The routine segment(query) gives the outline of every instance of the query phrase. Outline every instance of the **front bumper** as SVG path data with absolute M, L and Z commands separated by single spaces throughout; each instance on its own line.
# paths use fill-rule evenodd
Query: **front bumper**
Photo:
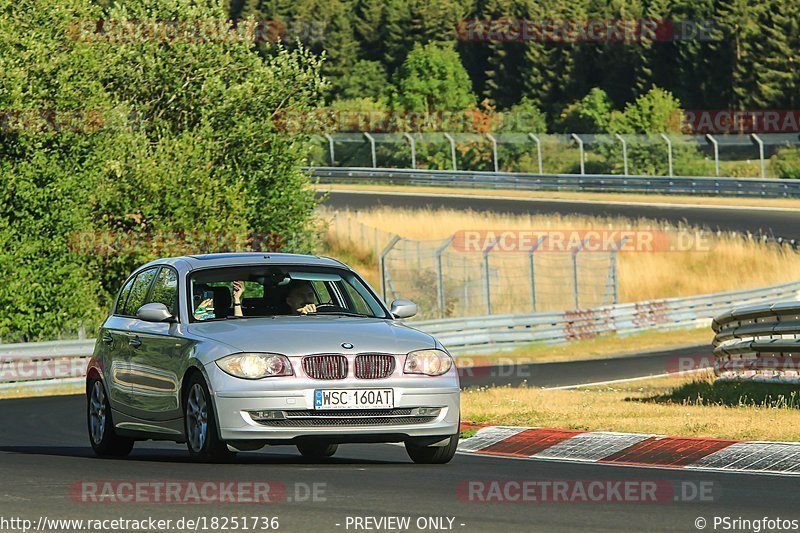
M 384 379 L 366 380 L 349 377 L 341 380 L 324 381 L 297 376 L 274 378 L 252 381 L 235 378 L 221 371 L 214 362 L 205 367 L 215 406 L 220 436 L 225 441 L 263 441 L 267 443 L 294 442 L 309 438 L 329 439 L 338 442 L 386 442 L 401 441 L 407 438 L 446 437 L 459 432 L 460 408 L 460 394 L 458 378 L 455 368 L 443 376 L 438 377 L 397 375 Z M 384 425 L 345 423 L 333 415 L 331 424 L 297 427 L 276 427 L 254 420 L 250 413 L 256 411 L 280 411 L 289 412 L 310 411 L 314 409 L 314 389 L 393 388 L 395 409 L 434 408 L 440 409 L 436 416 L 407 424 L 400 418 Z

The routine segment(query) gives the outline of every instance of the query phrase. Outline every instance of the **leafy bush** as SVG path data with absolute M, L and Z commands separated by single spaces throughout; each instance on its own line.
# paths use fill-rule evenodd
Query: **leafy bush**
M 272 118 L 283 110 L 302 112 L 316 105 L 325 86 L 318 73 L 319 61 L 301 49 L 291 52 L 274 45 L 262 58 L 249 42 L 92 42 L 75 38 L 72 21 L 115 20 L 218 20 L 226 17 L 221 1 L 139 0 L 114 5 L 106 15 L 89 0 L 0 0 L 0 110 L 23 110 L 35 117 L 40 110 L 54 110 L 56 118 L 80 110 L 90 117 L 75 128 L 55 128 L 52 121 L 7 124 L 0 147 L 0 273 L 5 281 L 0 286 L 0 336 L 5 340 L 38 340 L 75 330 L 79 323 L 96 324 L 104 315 L 124 276 L 138 265 L 166 252 L 155 239 L 162 234 L 225 235 L 223 242 L 210 242 L 210 249 L 242 246 L 252 232 L 268 232 L 278 236 L 269 246 L 295 251 L 311 251 L 317 242 L 311 215 L 316 201 L 299 166 L 305 159 L 307 138 L 282 133 Z M 135 236 L 136 245 L 120 250 L 100 245 L 109 233 Z M 73 246 L 76 234 L 88 235 L 89 249 Z M 192 243 L 180 253 L 197 251 Z
M 780 178 L 789 179 L 800 179 L 800 149 L 792 147 L 786 147 L 778 150 L 770 159 L 770 165 L 775 175 Z

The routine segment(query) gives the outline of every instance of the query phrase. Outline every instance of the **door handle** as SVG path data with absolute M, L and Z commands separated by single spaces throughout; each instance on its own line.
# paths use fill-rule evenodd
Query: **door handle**
M 135 336 L 129 340 L 129 346 L 136 348 L 140 347 L 142 343 L 138 336 Z
M 113 338 L 111 334 L 110 333 L 106 333 L 101 337 L 102 342 L 109 345 L 113 343 Z

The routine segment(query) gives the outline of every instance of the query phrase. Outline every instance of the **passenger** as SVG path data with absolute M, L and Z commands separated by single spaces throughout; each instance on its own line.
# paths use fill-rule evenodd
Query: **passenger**
M 233 304 L 234 316 L 241 317 L 243 316 L 241 298 L 245 290 L 244 281 L 232 281 Z
M 306 315 L 310 313 L 316 313 L 315 296 L 314 290 L 310 282 L 305 280 L 295 280 L 292 281 L 286 297 L 286 302 L 292 314 L 297 315 L 301 314 Z
M 197 320 L 209 320 L 217 317 L 215 310 L 215 305 L 213 296 L 204 299 L 198 304 L 194 312 L 194 318 Z M 243 317 L 241 298 L 245 289 L 243 281 L 232 281 L 233 305 L 233 315 L 239 317 Z M 199 293 L 201 298 L 204 293 L 207 297 L 209 292 L 213 292 L 213 289 L 206 284 L 195 286 L 195 290 Z M 224 310 L 226 315 L 228 310 Z

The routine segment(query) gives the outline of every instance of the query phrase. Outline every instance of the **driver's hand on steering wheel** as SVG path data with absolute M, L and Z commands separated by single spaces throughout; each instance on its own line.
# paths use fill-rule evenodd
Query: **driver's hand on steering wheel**
M 297 310 L 298 313 L 306 315 L 312 313 L 316 313 L 317 309 L 315 304 L 311 303 L 304 306 L 298 309 Z

